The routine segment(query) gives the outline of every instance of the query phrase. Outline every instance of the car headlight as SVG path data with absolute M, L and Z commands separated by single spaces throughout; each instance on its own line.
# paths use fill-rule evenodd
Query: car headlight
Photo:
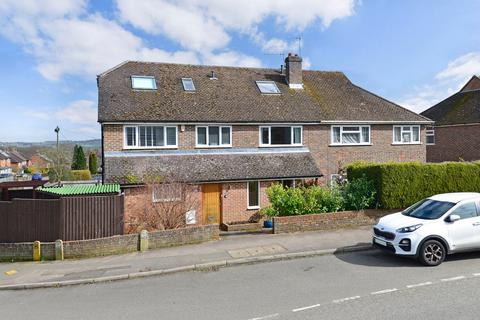
M 412 232 L 420 228 L 423 224 L 416 224 L 418 225 L 414 225 L 397 229 L 396 232 L 401 233 L 407 233 Z

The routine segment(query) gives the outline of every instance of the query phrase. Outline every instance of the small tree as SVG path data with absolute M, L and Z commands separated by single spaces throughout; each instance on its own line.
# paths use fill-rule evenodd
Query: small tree
M 78 145 L 75 145 L 71 168 L 73 170 L 83 170 L 87 169 L 86 157 L 85 156 L 82 146 Z
M 149 231 L 173 229 L 181 228 L 186 226 L 186 213 L 190 211 L 198 209 L 198 200 L 196 196 L 197 188 L 196 186 L 191 185 L 173 180 L 169 180 L 149 179 L 139 193 L 136 200 L 126 204 L 126 212 L 128 212 L 128 216 L 126 220 L 125 227 L 127 233 L 135 233 L 145 229 Z
M 91 152 L 89 155 L 89 164 L 88 166 L 91 174 L 96 174 L 98 170 L 97 163 L 97 156 L 95 152 Z

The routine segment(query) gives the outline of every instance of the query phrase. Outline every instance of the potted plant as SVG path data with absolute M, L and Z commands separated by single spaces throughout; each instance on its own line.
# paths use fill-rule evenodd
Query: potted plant
M 277 211 L 271 207 L 265 207 L 260 210 L 260 213 L 263 218 L 264 216 L 264 220 L 263 224 L 264 228 L 273 228 L 273 223 L 272 219 L 273 217 L 278 215 Z

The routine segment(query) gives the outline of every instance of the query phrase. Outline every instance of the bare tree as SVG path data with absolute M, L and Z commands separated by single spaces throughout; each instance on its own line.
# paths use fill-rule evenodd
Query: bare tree
M 138 200 L 128 204 L 125 211 L 129 213 L 125 224 L 127 233 L 134 233 L 143 230 L 151 231 L 182 228 L 186 226 L 186 220 L 187 212 L 198 209 L 197 187 L 192 185 L 170 179 L 166 180 L 152 179 L 147 179 L 147 181 L 140 191 L 136 198 Z

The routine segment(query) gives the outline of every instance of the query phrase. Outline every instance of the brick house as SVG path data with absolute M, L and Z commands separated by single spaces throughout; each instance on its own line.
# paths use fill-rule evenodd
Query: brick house
M 457 161 L 462 160 L 469 161 L 480 160 L 480 78 L 474 75 L 464 86 L 460 91 L 451 96 L 423 112 L 421 114 L 435 121 L 435 125 L 427 130 L 427 162 Z
M 104 163 L 103 172 L 104 181 L 122 183 L 126 194 L 126 204 L 137 201 L 138 189 L 129 187 L 138 186 L 147 172 L 154 172 L 193 184 L 199 204 L 196 210 L 195 224 L 248 221 L 261 207 L 269 204 L 264 190 L 276 180 L 290 187 L 305 179 L 325 184 L 346 164 L 355 160 L 378 161 L 426 161 L 425 126 L 433 123 L 429 119 L 405 109 L 355 85 L 342 73 L 302 70 L 302 58 L 290 54 L 285 61 L 285 69 L 268 69 L 151 63 L 128 61 L 98 76 L 99 104 L 99 121 L 101 125 Z
M 16 171 L 22 170 L 30 166 L 30 161 L 29 157 L 26 156 L 16 150 L 8 150 L 10 151 L 6 151 L 10 159 L 10 167 L 11 167 L 13 171 L 18 172 Z

